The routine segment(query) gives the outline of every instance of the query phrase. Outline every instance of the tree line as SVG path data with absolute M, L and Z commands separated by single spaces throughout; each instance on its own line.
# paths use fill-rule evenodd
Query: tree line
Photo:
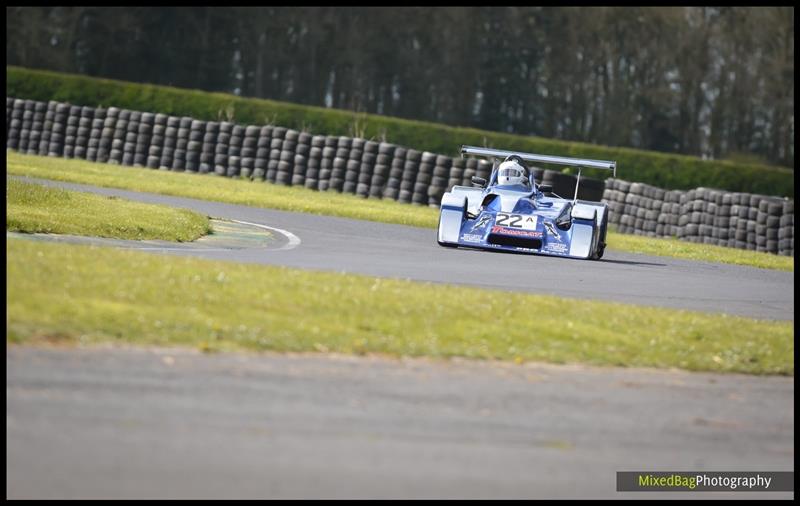
M 794 7 L 196 7 L 7 7 L 7 63 L 125 80 L 203 89 L 528 135 L 720 158 L 748 159 L 793 167 L 794 155 Z

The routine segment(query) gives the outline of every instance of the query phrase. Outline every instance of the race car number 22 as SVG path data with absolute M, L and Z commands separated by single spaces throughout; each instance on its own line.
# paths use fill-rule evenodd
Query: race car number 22
M 501 213 L 497 213 L 495 223 L 494 225 L 512 228 L 518 228 L 528 230 L 536 230 L 537 216 L 528 216 L 516 214 Z

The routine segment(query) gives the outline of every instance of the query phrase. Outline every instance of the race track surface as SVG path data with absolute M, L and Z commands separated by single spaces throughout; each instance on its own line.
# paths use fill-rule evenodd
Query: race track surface
M 7 498 L 673 498 L 793 498 L 793 493 L 759 492 L 691 493 L 616 493 L 615 471 L 788 471 L 794 468 L 793 378 L 527 364 L 522 366 L 484 362 L 408 360 L 310 355 L 244 354 L 205 355 L 198 352 L 163 349 L 44 349 L 10 346 L 7 351 Z
M 273 264 L 309 269 L 341 271 L 379 276 L 571 297 L 730 314 L 757 318 L 794 320 L 794 273 L 788 272 L 626 253 L 608 250 L 601 262 L 440 247 L 436 242 L 435 230 L 334 217 L 271 210 L 191 199 L 75 184 L 34 180 L 50 185 L 141 201 L 191 209 L 213 217 L 270 226 L 285 231 L 299 239 L 299 244 L 278 249 L 258 248 L 242 248 L 227 250 L 195 248 L 168 248 L 164 253 L 250 263 Z

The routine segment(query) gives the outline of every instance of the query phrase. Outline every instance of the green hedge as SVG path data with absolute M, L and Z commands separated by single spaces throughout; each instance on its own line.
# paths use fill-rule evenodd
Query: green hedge
M 784 168 L 726 161 L 709 161 L 694 157 L 617 147 L 612 147 L 448 126 L 433 123 L 258 99 L 238 97 L 234 95 L 135 83 L 7 66 L 7 96 L 45 101 L 53 100 L 88 106 L 110 106 L 211 120 L 229 119 L 242 124 L 275 124 L 318 134 L 360 136 L 379 139 L 417 149 L 455 156 L 461 144 L 484 145 L 498 148 L 565 156 L 617 160 L 617 176 L 623 180 L 643 182 L 667 189 L 689 189 L 702 186 L 737 191 L 794 197 L 793 170 Z M 588 171 L 586 175 L 606 177 L 608 172 Z

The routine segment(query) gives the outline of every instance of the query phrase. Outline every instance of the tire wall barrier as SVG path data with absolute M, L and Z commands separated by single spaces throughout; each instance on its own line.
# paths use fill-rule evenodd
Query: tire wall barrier
M 793 256 L 794 238 L 793 201 L 786 198 L 705 188 L 698 188 L 686 191 L 676 190 L 668 191 L 642 183 L 633 183 L 617 179 L 606 179 L 603 200 L 609 204 L 610 223 L 616 225 L 618 232 L 657 237 L 674 237 L 691 242 L 702 243 L 783 255 Z
M 43 102 L 7 97 L 7 148 L 23 153 L 72 158 L 160 170 L 183 171 L 221 176 L 238 177 L 324 191 L 350 193 L 365 198 L 382 198 L 438 208 L 442 194 L 455 185 L 470 186 L 473 175 L 489 179 L 492 166 L 487 160 L 455 158 L 378 141 L 340 136 L 315 135 L 275 125 L 260 126 L 210 121 L 116 108 L 92 108 L 51 101 Z M 793 199 L 702 188 L 669 191 L 641 183 L 632 183 L 619 179 L 600 180 L 582 176 L 578 199 L 608 202 L 611 222 L 619 232 L 656 237 L 674 237 L 688 241 L 793 256 Z M 552 185 L 554 194 L 570 199 L 574 196 L 576 177 L 559 172 L 532 167 L 537 182 Z

